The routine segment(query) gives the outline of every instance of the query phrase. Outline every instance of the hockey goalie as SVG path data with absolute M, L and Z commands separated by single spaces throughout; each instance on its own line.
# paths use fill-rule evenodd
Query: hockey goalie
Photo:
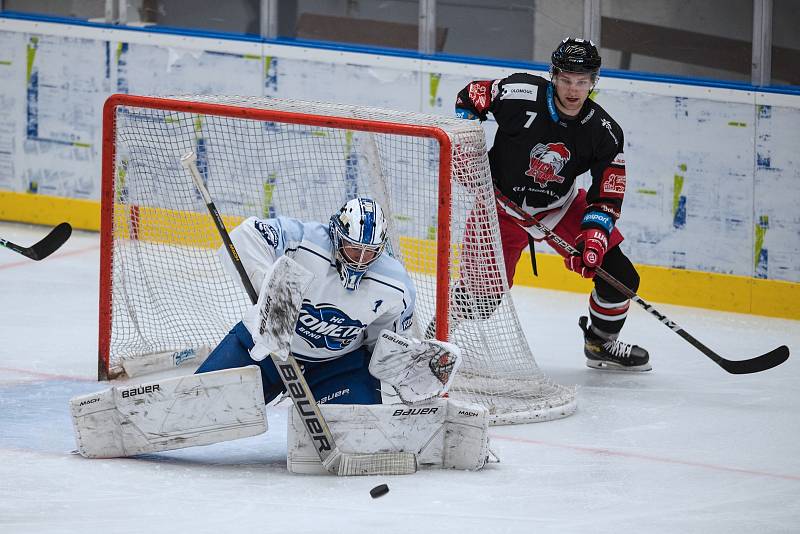
M 355 455 L 386 453 L 413 454 L 419 466 L 480 470 L 488 459 L 488 416 L 485 408 L 444 398 L 461 361 L 460 348 L 437 340 L 419 341 L 408 336 L 414 313 L 415 289 L 402 264 L 384 251 L 387 227 L 381 206 L 368 198 L 353 198 L 334 214 L 327 225 L 284 217 L 270 219 L 248 218 L 229 234 L 236 254 L 223 247 L 218 255 L 224 267 L 234 278 L 259 289 L 257 301 L 192 375 L 114 388 L 70 400 L 79 453 L 88 458 L 106 458 L 169 450 L 253 436 L 267 431 L 265 403 L 276 401 L 288 390 L 281 361 L 296 359 L 322 418 L 339 452 Z M 326 473 L 312 428 L 293 394 L 296 407 L 289 416 L 287 465 L 291 472 Z M 397 399 L 396 404 L 382 404 L 382 391 Z

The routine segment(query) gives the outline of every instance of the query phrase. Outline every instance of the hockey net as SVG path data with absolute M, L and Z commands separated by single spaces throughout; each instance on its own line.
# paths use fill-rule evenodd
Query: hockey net
M 417 287 L 416 338 L 434 330 L 438 338 L 451 340 L 463 349 L 464 361 L 450 396 L 488 407 L 494 425 L 546 420 L 567 416 L 575 410 L 575 389 L 554 383 L 539 370 L 519 323 L 505 278 L 493 192 L 483 130 L 479 123 L 430 115 L 344 105 L 252 97 L 190 96 L 159 98 L 113 94 L 105 104 L 104 118 L 99 359 L 99 379 L 136 374 L 193 361 L 197 365 L 242 316 L 250 301 L 241 287 L 224 272 L 214 252 L 222 243 L 202 199 L 179 159 L 194 150 L 204 180 L 229 231 L 248 216 L 271 217 L 281 215 L 324 222 L 349 198 L 368 195 L 381 203 L 388 214 L 391 250 L 405 265 Z

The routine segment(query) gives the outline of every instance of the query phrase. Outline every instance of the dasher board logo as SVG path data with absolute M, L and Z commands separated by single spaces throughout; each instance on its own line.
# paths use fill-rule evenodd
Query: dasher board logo
M 532 177 L 536 183 L 545 188 L 549 182 L 563 183 L 564 177 L 558 174 L 563 168 L 571 157 L 571 153 L 564 143 L 539 143 L 531 150 L 530 157 L 530 165 L 525 175 Z
M 353 319 L 334 305 L 325 303 L 315 306 L 308 301 L 304 301 L 301 308 L 295 330 L 298 335 L 312 347 L 334 351 L 342 350 L 356 340 L 366 325 L 357 319 Z

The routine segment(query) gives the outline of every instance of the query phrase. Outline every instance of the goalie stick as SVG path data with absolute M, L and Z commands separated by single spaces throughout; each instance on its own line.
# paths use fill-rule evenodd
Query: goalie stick
M 415 473 L 417 469 L 416 454 L 405 452 L 396 452 L 361 454 L 341 452 L 337 447 L 332 434 L 294 356 L 289 351 L 285 360 L 271 352 L 270 356 L 286 389 L 314 444 L 323 466 L 329 472 L 340 476 L 381 474 L 387 475 Z M 230 258 L 236 269 L 252 303 L 257 304 L 258 294 L 248 276 L 229 234 L 204 182 L 196 162 L 197 158 L 195 152 L 190 152 L 181 157 L 181 164 L 189 172 L 209 211 Z
M 762 355 L 749 359 L 736 361 L 725 359 L 702 343 L 678 325 L 641 298 L 633 291 L 604 270 L 598 266 L 594 272 L 627 298 L 635 302 L 673 331 L 692 345 L 726 371 L 732 374 L 747 374 L 761 372 L 777 366 L 787 360 L 790 354 L 787 346 L 783 345 Z M 581 254 L 577 249 L 557 235 L 551 229 L 523 210 L 495 187 L 495 196 L 498 202 L 515 213 L 523 222 L 522 226 L 534 227 L 543 234 L 553 243 L 569 254 L 576 256 Z
M 69 223 L 63 222 L 54 227 L 45 237 L 31 247 L 24 247 L 0 238 L 0 245 L 34 260 L 38 261 L 43 259 L 50 255 L 63 245 L 67 241 L 71 234 L 72 228 Z

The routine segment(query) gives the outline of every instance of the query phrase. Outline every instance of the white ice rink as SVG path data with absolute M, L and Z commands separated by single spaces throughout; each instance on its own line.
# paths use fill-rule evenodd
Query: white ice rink
M 291 475 L 285 468 L 287 403 L 269 409 L 269 433 L 254 438 L 131 459 L 88 460 L 71 453 L 75 446 L 67 402 L 71 397 L 106 388 L 96 382 L 99 234 L 77 231 L 62 249 L 39 263 L 0 247 L 0 533 L 236 532 L 423 533 L 798 533 L 800 528 L 800 322 L 663 305 L 657 307 L 713 349 L 729 359 L 744 359 L 786 344 L 794 354 L 785 364 L 761 374 L 733 376 L 727 373 L 634 304 L 622 338 L 649 348 L 654 371 L 638 375 L 594 371 L 585 367 L 577 317 L 586 312 L 586 296 L 515 287 L 514 299 L 539 365 L 557 382 L 579 386 L 579 410 L 571 417 L 553 422 L 491 428 L 492 447 L 503 461 L 479 472 L 423 471 L 411 476 L 347 478 Z M 0 222 L 0 237 L 28 246 L 44 236 L 46 228 Z M 383 498 L 371 499 L 369 489 L 385 481 L 391 489 Z

